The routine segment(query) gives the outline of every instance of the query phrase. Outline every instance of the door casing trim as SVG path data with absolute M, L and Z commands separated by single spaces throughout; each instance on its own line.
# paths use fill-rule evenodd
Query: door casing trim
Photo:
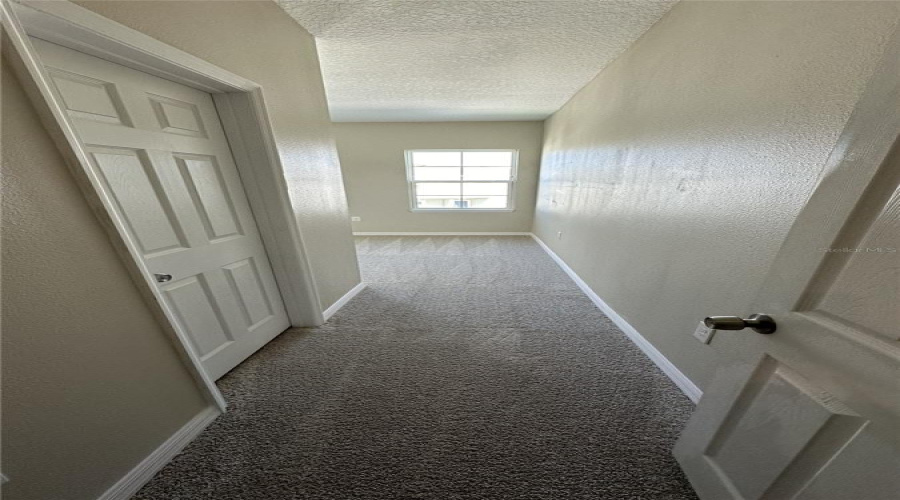
M 166 304 L 139 252 L 137 244 L 116 212 L 113 199 L 103 186 L 62 104 L 53 93 L 49 78 L 28 36 L 32 36 L 212 94 L 258 227 L 292 326 L 315 326 L 324 323 L 321 303 L 301 231 L 297 224 L 265 102 L 263 88 L 254 82 L 65 0 L 48 1 L 0 0 L 0 12 L 4 29 L 3 51 L 37 111 L 43 124 L 59 149 L 89 204 L 105 229 L 137 286 L 165 330 L 174 340 L 178 351 L 207 398 L 223 412 L 227 404 L 214 382 L 207 374 L 185 331 L 179 326 L 172 308 Z

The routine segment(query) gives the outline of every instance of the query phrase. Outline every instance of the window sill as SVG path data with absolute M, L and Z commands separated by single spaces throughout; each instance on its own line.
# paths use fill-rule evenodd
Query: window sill
M 475 212 L 484 213 L 486 212 L 503 213 L 513 212 L 515 210 L 511 208 L 503 209 L 425 209 L 413 208 L 409 211 L 416 213 L 453 213 L 457 214 L 462 213 L 471 213 Z

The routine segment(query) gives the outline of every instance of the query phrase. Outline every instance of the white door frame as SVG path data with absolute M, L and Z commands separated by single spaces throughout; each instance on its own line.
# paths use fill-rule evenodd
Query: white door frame
M 48 131 L 68 164 L 84 195 L 105 228 L 140 290 L 166 330 L 176 340 L 175 344 L 210 401 L 225 412 L 226 402 L 213 381 L 203 369 L 200 357 L 194 350 L 186 333 L 180 328 L 173 310 L 168 306 L 140 255 L 139 248 L 116 211 L 112 196 L 104 187 L 63 105 L 53 93 L 49 77 L 28 37 L 33 36 L 212 94 L 283 299 L 292 326 L 314 326 L 324 323 L 322 309 L 300 230 L 297 225 L 265 103 L 261 86 L 201 59 L 65 0 L 46 1 L 0 0 L 0 13 L 4 30 L 3 49 Z

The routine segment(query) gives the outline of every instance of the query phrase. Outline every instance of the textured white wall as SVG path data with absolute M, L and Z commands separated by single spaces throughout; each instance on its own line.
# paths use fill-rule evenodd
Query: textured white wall
M 702 388 L 709 380 L 723 351 L 740 348 L 739 333 L 720 333 L 712 346 L 704 346 L 689 335 L 705 315 L 764 313 L 747 309 L 797 213 L 801 209 L 880 56 L 887 36 L 896 28 L 900 15 L 899 2 L 747 2 L 682 2 L 547 121 L 534 231 L 621 315 Z
M 354 230 L 360 232 L 523 232 L 530 231 L 533 218 L 543 127 L 543 122 L 458 122 L 434 123 L 335 123 L 336 137 L 352 216 L 361 216 L 362 221 L 352 223 Z M 406 149 L 456 149 L 519 149 L 519 159 L 515 198 L 515 212 L 442 213 L 411 212 L 404 155 Z
M 80 5 L 256 82 L 263 87 L 278 149 L 284 166 L 298 223 L 303 234 L 324 309 L 330 306 L 360 281 L 351 233 L 339 163 L 333 137 L 314 39 L 276 5 L 268 1 L 175 1 L 77 1 Z

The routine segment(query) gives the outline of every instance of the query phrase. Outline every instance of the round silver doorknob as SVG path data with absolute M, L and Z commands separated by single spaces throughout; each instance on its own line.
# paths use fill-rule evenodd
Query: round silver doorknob
M 154 276 L 157 282 L 163 283 L 166 282 L 171 281 L 173 277 L 169 274 L 163 274 L 156 273 Z
M 736 316 L 713 316 L 705 318 L 704 323 L 707 327 L 718 330 L 741 330 L 745 328 L 749 328 L 758 333 L 763 334 L 770 334 L 776 332 L 776 324 L 773 318 L 764 314 L 754 314 L 745 319 Z

